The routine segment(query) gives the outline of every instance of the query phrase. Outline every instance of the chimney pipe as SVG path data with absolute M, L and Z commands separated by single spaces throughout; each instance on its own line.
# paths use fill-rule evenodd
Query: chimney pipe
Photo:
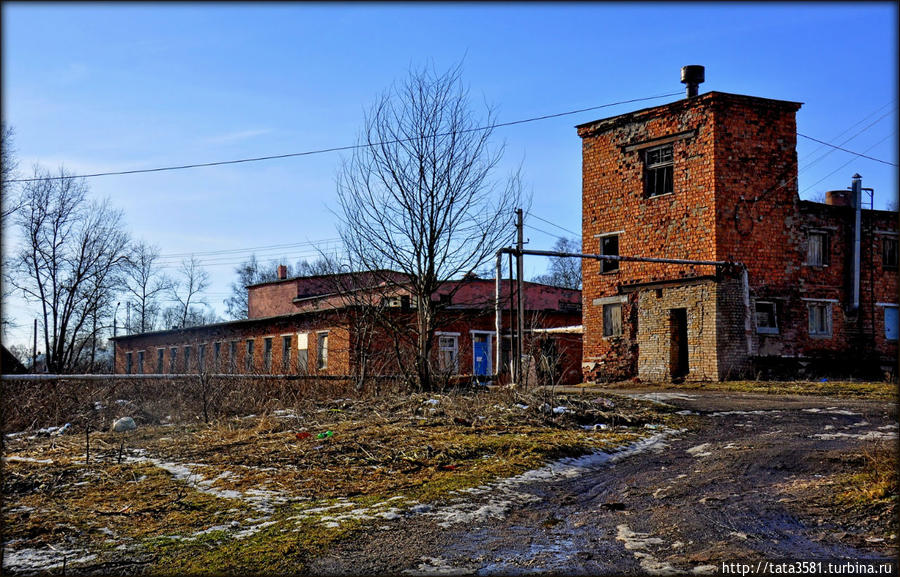
M 861 177 L 858 173 L 853 175 L 852 179 L 851 194 L 851 200 L 854 211 L 853 261 L 852 272 L 852 311 L 858 311 L 860 302 L 860 274 L 861 252 L 861 195 L 862 191 L 861 182 Z
M 698 95 L 698 86 L 705 81 L 705 67 L 701 65 L 688 65 L 681 68 L 681 82 L 687 86 L 686 93 L 687 98 L 691 98 Z
M 287 267 L 284 265 L 278 265 L 277 270 L 277 276 L 279 280 L 285 280 L 287 277 Z

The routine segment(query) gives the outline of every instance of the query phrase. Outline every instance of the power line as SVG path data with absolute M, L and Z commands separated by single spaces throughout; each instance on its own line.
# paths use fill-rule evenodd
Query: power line
M 800 133 L 798 131 L 797 135 L 807 139 L 833 148 L 839 150 L 853 154 L 858 157 L 864 158 L 895 167 L 899 165 L 886 161 L 850 150 Z
M 226 249 L 209 251 L 178 253 L 173 253 L 160 255 L 159 259 L 165 259 L 196 256 L 207 256 L 238 253 L 257 251 L 266 251 L 293 248 L 310 245 L 315 246 L 322 244 L 329 244 L 342 240 L 338 237 L 293 243 L 279 244 L 240 248 L 236 249 Z
M 852 158 L 814 183 L 806 187 L 802 192 L 805 193 L 822 182 L 848 165 L 856 159 Z M 896 135 L 896 130 L 883 138 L 868 148 L 866 152 L 877 146 L 886 140 Z
M 573 231 L 567 228 L 561 226 L 534 214 L 530 214 L 527 216 L 535 218 L 539 220 L 569 233 L 580 237 L 582 233 Z
M 343 146 L 292 153 L 201 163 L 133 170 L 104 172 L 78 175 L 22 179 L 13 179 L 5 182 L 13 183 L 41 181 L 46 180 L 59 180 L 71 178 L 91 178 L 105 176 L 125 175 L 169 171 L 263 161 L 336 152 L 408 142 L 413 140 L 417 137 L 379 142 Z M 488 130 L 576 114 L 589 111 L 626 104 L 668 97 L 682 94 L 681 91 L 654 96 L 632 99 L 564 112 L 545 115 L 473 128 L 457 132 L 456 134 Z M 434 135 L 439 137 L 453 135 L 453 131 Z

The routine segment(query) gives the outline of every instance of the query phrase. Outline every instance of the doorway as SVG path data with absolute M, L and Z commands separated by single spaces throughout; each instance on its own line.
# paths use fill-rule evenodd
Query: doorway
M 492 365 L 490 340 L 493 333 L 472 331 L 473 351 L 473 374 L 479 376 L 487 376 L 491 374 Z
M 682 380 L 689 372 L 688 342 L 687 319 L 687 312 L 686 308 L 670 309 L 670 375 L 673 381 Z

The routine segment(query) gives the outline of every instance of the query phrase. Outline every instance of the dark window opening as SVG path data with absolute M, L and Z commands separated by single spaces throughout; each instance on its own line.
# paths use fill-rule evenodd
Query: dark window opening
M 884 268 L 898 268 L 898 238 L 884 238 L 882 241 L 882 263 Z
M 673 171 L 674 167 L 673 158 L 673 146 L 670 144 L 646 150 L 644 154 L 645 168 L 645 192 L 648 197 L 657 196 L 673 192 Z
M 619 248 L 618 235 L 608 235 L 600 237 L 600 254 L 607 256 L 619 256 Z M 601 260 L 600 267 L 600 272 L 604 273 L 617 271 L 619 267 L 619 261 L 615 260 Z
M 271 369 L 272 361 L 272 357 L 273 339 L 270 337 L 264 339 L 264 352 L 263 363 L 265 372 L 269 372 Z
M 282 356 L 282 372 L 286 374 L 290 372 L 291 366 L 292 337 L 288 335 L 283 337 Z
M 157 367 L 156 372 L 160 374 L 164 372 L 164 349 L 160 347 L 157 351 Z
M 776 310 L 776 305 L 772 302 L 756 302 L 756 309 L 757 333 L 766 334 L 776 334 L 779 332 L 777 323 Z

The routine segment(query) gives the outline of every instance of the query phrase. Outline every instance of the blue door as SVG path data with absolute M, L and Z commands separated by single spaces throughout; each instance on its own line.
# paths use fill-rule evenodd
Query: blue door
M 487 341 L 473 341 L 474 371 L 474 375 L 490 375 L 489 349 Z

